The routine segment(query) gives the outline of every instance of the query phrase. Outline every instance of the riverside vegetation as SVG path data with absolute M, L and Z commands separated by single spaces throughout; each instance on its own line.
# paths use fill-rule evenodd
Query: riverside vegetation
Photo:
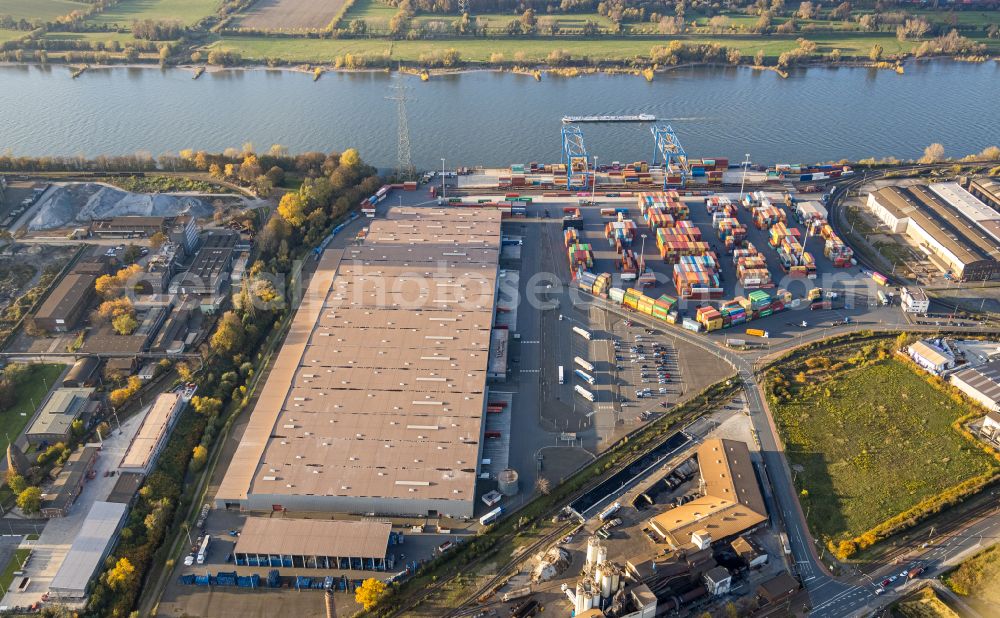
M 1000 52 L 1000 13 L 994 5 L 948 5 L 947 9 L 917 8 L 890 0 L 786 3 L 782 0 L 729 0 L 723 4 L 697 0 L 562 0 L 471 0 L 461 15 L 455 0 L 348 0 L 321 6 L 297 0 L 283 0 L 260 8 L 251 0 L 96 0 L 90 3 L 67 0 L 0 0 L 0 58 L 18 62 L 207 64 L 232 66 L 266 64 L 270 66 L 320 63 L 342 69 L 384 68 L 401 66 L 455 68 L 593 67 L 637 70 L 695 63 L 746 65 L 783 69 L 803 64 L 855 62 L 890 67 L 903 58 L 946 55 L 979 61 Z
M 796 356 L 768 371 L 767 392 L 793 471 L 801 503 L 814 536 L 842 560 L 973 495 L 1000 476 L 1000 456 L 973 437 L 963 425 L 986 412 L 937 377 L 920 372 L 906 359 L 894 352 L 911 342 L 911 337 L 902 334 L 898 339 L 878 338 L 869 341 L 818 347 L 802 357 Z

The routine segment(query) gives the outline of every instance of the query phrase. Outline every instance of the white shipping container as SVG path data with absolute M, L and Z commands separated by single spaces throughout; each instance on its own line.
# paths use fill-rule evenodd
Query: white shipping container
M 695 332 L 700 332 L 701 328 L 701 324 L 696 321 L 689 318 L 684 318 L 682 322 L 682 328 Z
M 613 287 L 609 289 L 609 297 L 612 301 L 620 303 L 623 302 L 625 291 L 622 289 Z

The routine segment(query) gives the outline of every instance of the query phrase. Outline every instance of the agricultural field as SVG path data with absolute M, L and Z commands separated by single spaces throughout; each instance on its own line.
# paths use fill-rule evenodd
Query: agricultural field
M 934 387 L 904 363 L 893 358 L 865 361 L 878 353 L 871 345 L 867 349 L 855 347 L 835 358 L 818 355 L 782 369 L 784 378 L 768 380 L 773 413 L 795 476 L 796 489 L 805 493 L 799 498 L 815 537 L 824 541 L 856 537 L 880 523 L 960 483 L 994 469 L 996 462 L 950 427 L 953 421 L 971 411 Z
M 0 0 L 0 15 L 8 15 L 16 19 L 25 19 L 30 22 L 38 20 L 46 22 L 53 21 L 76 10 L 81 10 L 89 7 L 87 3 L 68 0 Z
M 962 597 L 965 602 L 985 615 L 991 615 L 1000 605 L 1000 545 L 994 545 L 969 559 L 953 571 L 942 578 L 945 584 L 954 592 Z
M 187 25 L 193 25 L 205 17 L 214 14 L 219 4 L 219 0 L 121 0 L 119 3 L 100 13 L 96 13 L 88 18 L 88 22 L 107 25 L 116 25 L 120 27 L 128 27 L 134 20 L 175 21 Z
M 262 61 L 266 58 L 276 58 L 290 62 L 332 63 L 336 57 L 348 54 L 379 55 L 388 50 L 393 61 L 418 62 L 422 55 L 453 48 L 459 50 L 463 62 L 483 63 L 489 61 L 493 53 L 500 53 L 509 62 L 542 62 L 552 51 L 563 50 L 575 58 L 586 58 L 592 61 L 629 61 L 638 56 L 649 57 L 651 47 L 670 44 L 668 38 L 600 38 L 590 39 L 568 38 L 473 38 L 393 41 L 382 39 L 336 39 L 270 38 L 250 36 L 223 36 L 207 46 L 208 51 L 215 49 L 239 53 L 245 59 Z M 900 42 L 893 36 L 885 35 L 877 36 L 828 34 L 813 37 L 821 54 L 839 48 L 845 56 L 867 56 L 872 44 L 879 43 L 889 55 L 914 48 L 913 42 Z M 742 38 L 678 37 L 682 41 L 693 44 L 717 42 L 724 46 L 740 49 L 744 56 L 752 56 L 761 49 L 772 62 L 782 53 L 797 48 L 795 38 Z
M 264 31 L 290 32 L 301 31 L 315 31 L 327 28 L 342 11 L 349 0 L 259 0 L 250 7 L 239 21 L 237 26 Z

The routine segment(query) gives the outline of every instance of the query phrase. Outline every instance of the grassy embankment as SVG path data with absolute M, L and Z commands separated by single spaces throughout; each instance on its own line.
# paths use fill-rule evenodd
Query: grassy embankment
M 1000 606 L 1000 545 L 994 545 L 962 563 L 959 567 L 942 578 L 944 582 L 952 591 L 961 596 L 966 603 L 984 615 L 993 615 Z
M 966 481 L 997 469 L 997 462 L 955 431 L 951 423 L 973 411 L 971 407 L 957 402 L 896 358 L 868 358 L 878 352 L 854 346 L 827 356 L 820 350 L 805 361 L 795 361 L 783 368 L 785 387 L 791 395 L 774 397 L 775 377 L 769 379 L 773 412 L 793 470 L 803 509 L 814 536 L 826 543 L 858 537 L 882 523 L 933 498 Z
M 899 616 L 903 618 L 959 618 L 959 614 L 950 608 L 938 595 L 932 587 L 928 586 L 900 601 L 892 607 L 892 616 Z
M 739 49 L 745 57 L 751 57 L 759 50 L 763 50 L 767 58 L 773 60 L 783 53 L 795 49 L 798 45 L 794 36 L 784 38 L 747 36 L 632 38 L 497 38 L 491 39 L 475 38 L 393 41 L 382 39 L 332 39 L 272 38 L 257 36 L 223 36 L 218 38 L 206 48 L 239 53 L 244 59 L 262 61 L 267 58 L 279 58 L 285 61 L 331 63 L 339 56 L 350 54 L 378 56 L 387 52 L 393 61 L 418 62 L 422 55 L 451 48 L 460 51 L 462 62 L 487 63 L 493 53 L 501 53 L 508 62 L 541 62 L 553 51 L 564 50 L 574 58 L 586 58 L 593 62 L 625 62 L 649 56 L 651 47 L 667 46 L 672 38 L 690 44 L 718 43 L 724 47 Z M 901 42 L 888 34 L 868 35 L 856 33 L 826 33 L 809 38 L 817 43 L 817 51 L 824 54 L 839 48 L 845 57 L 854 56 L 866 58 L 872 46 L 877 43 L 883 46 L 886 54 L 908 53 L 917 45 L 913 42 Z M 1000 51 L 1000 40 L 995 47 Z

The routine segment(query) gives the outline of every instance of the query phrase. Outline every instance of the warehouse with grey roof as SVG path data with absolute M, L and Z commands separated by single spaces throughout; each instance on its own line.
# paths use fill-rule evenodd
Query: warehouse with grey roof
M 324 253 L 217 494 L 215 504 L 255 511 L 296 510 L 415 515 L 472 516 L 483 433 L 487 379 L 500 247 L 500 215 L 498 211 L 426 208 L 393 208 L 384 220 L 373 221 L 364 244 Z

